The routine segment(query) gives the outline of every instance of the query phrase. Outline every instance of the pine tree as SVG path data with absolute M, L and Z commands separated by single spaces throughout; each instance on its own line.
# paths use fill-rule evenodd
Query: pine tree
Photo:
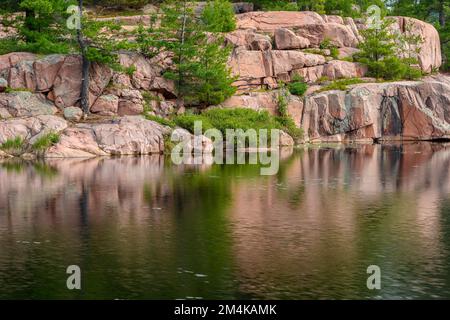
M 165 35 L 166 39 L 161 39 L 161 47 L 173 53 L 174 68 L 165 73 L 166 77 L 175 81 L 177 88 L 179 103 L 183 102 L 189 105 L 201 105 L 218 104 L 233 94 L 235 90 L 231 85 L 234 80 L 226 63 L 230 53 L 229 49 L 222 46 L 223 39 L 205 31 L 186 1 L 167 1 L 162 7 L 163 17 L 161 23 L 161 28 L 156 34 Z
M 234 10 L 232 4 L 227 0 L 209 0 L 202 13 L 202 17 L 201 18 L 205 26 L 206 31 L 213 32 L 230 32 L 235 30 L 236 26 L 236 20 Z
M 390 19 L 384 19 L 379 27 L 371 27 L 361 31 L 364 41 L 360 43 L 359 47 L 360 51 L 356 56 L 358 61 L 367 65 L 371 76 L 378 78 L 385 76 L 387 63 L 391 64 L 396 58 L 396 50 L 395 37 L 390 30 L 390 26 L 394 22 Z

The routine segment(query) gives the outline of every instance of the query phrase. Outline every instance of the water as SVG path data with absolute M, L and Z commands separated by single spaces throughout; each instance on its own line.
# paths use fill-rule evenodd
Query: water
M 32 163 L 4 161 L 0 163 L 0 298 L 27 298 L 186 299 L 307 299 L 450 298 L 450 145 L 424 143 L 401 145 L 365 145 L 349 147 L 318 147 L 284 152 L 279 173 L 274 176 L 260 176 L 257 165 L 173 166 L 168 159 L 160 156 L 136 158 L 52 160 Z M 66 267 L 77 264 L 82 269 L 82 291 L 71 291 L 66 288 Z M 368 265 L 378 265 L 381 269 L 382 290 L 370 291 L 366 286 Z

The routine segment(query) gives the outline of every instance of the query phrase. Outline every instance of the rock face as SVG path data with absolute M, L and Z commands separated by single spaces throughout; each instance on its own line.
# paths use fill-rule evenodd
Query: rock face
M 444 76 L 439 76 L 416 82 L 398 82 L 379 84 L 365 84 L 357 85 L 347 92 L 341 91 L 329 91 L 307 97 L 302 120 L 302 126 L 308 138 L 312 141 L 343 141 L 354 140 L 358 141 L 387 140 L 425 140 L 450 139 L 450 77 Z
M 174 82 L 162 78 L 162 73 L 170 63 L 170 57 L 167 53 L 163 53 L 151 59 L 147 59 L 140 55 L 123 53 L 118 57 L 125 69 L 133 67 L 137 70 L 130 76 L 123 73 L 114 73 L 109 67 L 95 63 L 91 64 L 90 75 L 89 97 L 92 112 L 102 115 L 133 115 L 140 114 L 143 109 L 143 98 L 139 90 L 153 91 L 155 95 L 160 94 L 172 98 L 176 97 Z M 43 102 L 57 106 L 62 111 L 66 108 L 79 106 L 81 87 L 81 57 L 76 55 L 51 55 L 41 58 L 29 53 L 11 53 L 0 57 L 0 93 L 9 88 L 19 91 L 28 91 L 36 95 L 26 98 L 24 93 L 17 99 L 31 99 L 32 104 L 36 105 L 38 98 Z M 16 111 L 11 114 L 15 116 L 22 116 L 51 113 L 49 112 L 37 112 L 28 110 Z M 0 109 L 5 112 L 6 105 L 11 105 L 9 96 L 0 96 Z M 113 85 L 108 87 L 112 80 Z M 13 103 L 18 106 L 23 104 Z M 10 106 L 8 108 L 18 109 Z
M 260 88 L 271 89 L 278 80 L 290 81 L 292 74 L 302 75 L 307 82 L 314 82 L 325 75 L 331 80 L 342 78 L 363 77 L 366 70 L 359 65 L 344 61 L 331 61 L 330 52 L 322 49 L 322 58 L 315 58 L 308 63 L 302 60 L 302 54 L 299 50 L 313 49 L 317 50 L 321 43 L 326 39 L 339 50 L 339 59 L 347 58 L 358 52 L 357 47 L 362 38 L 358 30 L 365 28 L 364 24 L 357 23 L 351 18 L 343 18 L 338 16 L 326 15 L 321 16 L 313 12 L 250 12 L 237 16 L 238 30 L 226 36 L 227 42 L 235 47 L 234 51 L 229 64 L 233 71 L 240 78 L 235 83 L 241 93 Z M 441 66 L 442 62 L 440 43 L 438 33 L 432 25 L 415 19 L 402 17 L 393 17 L 399 22 L 393 26 L 393 32 L 412 33 L 421 35 L 423 42 L 419 58 L 420 66 L 423 71 L 428 73 Z M 275 48 L 271 48 L 273 41 Z

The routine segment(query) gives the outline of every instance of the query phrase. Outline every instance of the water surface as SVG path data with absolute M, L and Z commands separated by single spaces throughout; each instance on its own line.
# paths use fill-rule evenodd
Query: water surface
M 320 147 L 284 152 L 278 175 L 261 176 L 257 165 L 175 166 L 166 158 L 160 156 L 95 159 L 49 160 L 45 162 L 0 161 L 0 299 L 19 298 L 193 299 L 303 299 L 450 298 L 450 145 L 423 143 L 399 145 L 362 145 L 343 147 Z M 82 271 L 82 291 L 69 291 L 66 287 L 67 265 L 79 265 Z M 368 265 L 378 265 L 382 272 L 382 289 L 371 291 L 366 286 Z

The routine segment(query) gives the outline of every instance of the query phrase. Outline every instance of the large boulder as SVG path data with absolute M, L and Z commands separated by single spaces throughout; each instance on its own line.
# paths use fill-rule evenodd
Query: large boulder
M 65 130 L 61 135 L 58 143 L 48 149 L 45 155 L 48 158 L 85 158 L 99 156 L 104 156 L 109 155 L 99 147 L 93 130 L 89 128 L 72 127 Z
M 265 35 L 256 33 L 254 30 L 247 30 L 249 29 L 239 30 L 226 34 L 225 39 L 226 43 L 235 47 L 239 47 L 247 50 L 266 51 L 272 49 L 272 45 L 270 36 Z
M 109 116 L 116 115 L 118 112 L 119 103 L 119 99 L 116 95 L 108 94 L 107 95 L 103 95 L 98 98 L 97 99 L 93 105 L 90 110 L 93 114 L 94 113 L 104 116 Z
M 0 144 L 9 139 L 13 139 L 19 137 L 32 141 L 34 141 L 40 136 L 49 132 L 60 132 L 67 128 L 67 121 L 60 117 L 49 115 L 40 115 L 40 116 L 20 118 L 15 118 L 4 120 L 0 120 Z
M 292 31 L 288 29 L 284 28 L 280 28 L 275 31 L 274 38 L 277 49 L 281 50 L 298 49 L 302 49 L 306 48 L 310 45 L 310 41 L 307 39 L 297 35 Z
M 350 62 L 337 60 L 330 61 L 324 66 L 323 75 L 327 77 L 332 80 L 336 79 L 345 78 L 359 78 L 364 77 L 367 72 L 367 67 L 361 64 L 357 63 Z
M 8 111 L 11 116 L 18 117 L 32 116 L 43 115 L 51 115 L 55 114 L 58 110 L 55 106 L 42 95 L 40 94 L 34 94 L 28 91 L 17 91 L 19 92 L 5 93 L 0 94 L 0 109 L 4 109 Z
M 80 128 L 92 128 L 99 146 L 102 150 L 109 154 L 116 155 L 134 155 L 160 153 L 164 151 L 164 134 L 169 133 L 170 129 L 152 121 L 147 120 L 140 116 L 128 116 L 111 123 L 86 124 L 79 125 Z
M 337 47 L 355 47 L 358 45 L 359 41 L 357 37 L 352 30 L 350 26 L 338 23 L 326 23 L 324 30 L 324 38 L 329 39 L 331 43 Z
M 408 34 L 420 35 L 423 41 L 423 42 L 420 46 L 420 52 L 418 58 L 421 69 L 425 72 L 429 73 L 438 68 L 442 65 L 442 61 L 441 46 L 439 34 L 434 26 L 423 21 L 408 17 L 393 17 L 398 21 L 394 26 L 397 31 Z
M 55 81 L 57 75 L 60 69 L 63 64 L 65 59 L 65 55 L 50 55 L 35 61 L 33 67 L 35 75 L 36 81 L 36 86 L 35 90 L 42 92 L 47 92 L 51 90 Z

